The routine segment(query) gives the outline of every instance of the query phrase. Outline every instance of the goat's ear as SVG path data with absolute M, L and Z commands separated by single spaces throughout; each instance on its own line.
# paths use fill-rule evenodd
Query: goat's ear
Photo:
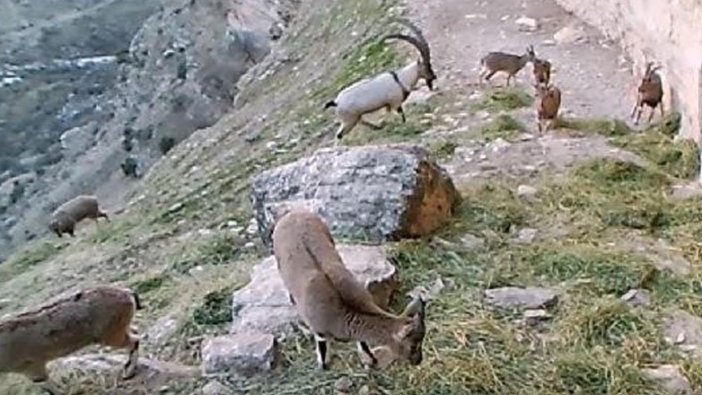
M 405 310 L 402 315 L 405 317 L 412 317 L 417 316 L 423 320 L 425 315 L 425 301 L 420 297 L 422 296 L 417 296 L 412 302 L 408 304 Z

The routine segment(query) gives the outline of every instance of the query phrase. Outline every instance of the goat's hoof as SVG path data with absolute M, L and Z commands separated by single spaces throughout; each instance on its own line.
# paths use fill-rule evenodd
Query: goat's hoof
M 123 380 L 129 380 L 135 377 L 136 373 L 136 369 L 137 368 L 129 366 L 131 367 L 126 367 L 123 371 L 121 376 Z
M 321 363 L 323 364 L 318 364 L 317 367 L 320 371 L 321 370 L 325 371 L 329 369 L 329 365 L 326 363 Z

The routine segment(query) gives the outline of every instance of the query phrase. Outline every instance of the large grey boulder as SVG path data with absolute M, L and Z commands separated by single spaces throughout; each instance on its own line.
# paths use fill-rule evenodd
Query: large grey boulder
M 277 270 L 275 256 L 270 256 L 253 268 L 250 284 L 233 293 L 233 320 L 231 332 L 236 333 L 253 330 L 272 334 L 281 339 L 298 329 L 299 317 L 289 298 L 288 293 Z M 399 285 L 395 267 L 387 261 L 385 250 L 381 247 L 373 246 L 348 245 L 337 245 L 337 249 L 344 263 L 348 268 L 372 293 L 376 302 L 382 307 L 387 307 Z
M 325 220 L 334 236 L 358 237 L 372 242 L 379 242 L 426 235 L 436 230 L 451 217 L 460 201 L 460 197 L 447 173 L 420 147 L 409 145 L 383 145 L 377 146 L 324 148 L 307 157 L 280 167 L 263 172 L 252 180 L 252 194 L 255 217 L 263 243 L 270 246 L 272 232 L 276 219 L 292 209 L 303 208 L 315 212 Z

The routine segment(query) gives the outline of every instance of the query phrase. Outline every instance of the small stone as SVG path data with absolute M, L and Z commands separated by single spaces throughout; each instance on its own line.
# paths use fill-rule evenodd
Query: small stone
M 418 296 L 421 296 L 423 300 L 428 301 L 437 297 L 445 287 L 445 283 L 444 283 L 442 278 L 438 277 L 432 284 L 428 289 L 423 286 L 417 286 L 408 293 L 410 297 L 414 298 Z
M 581 30 L 571 26 L 564 27 L 554 34 L 553 39 L 559 44 L 569 44 L 574 43 L 578 41 L 583 41 L 585 38 L 584 32 Z
M 532 325 L 536 324 L 541 321 L 549 319 L 551 316 L 546 310 L 542 309 L 530 309 L 523 312 L 523 318 L 527 324 Z
M 648 307 L 651 303 L 650 298 L 650 294 L 647 290 L 641 289 L 631 289 L 620 298 L 628 304 L 633 307 Z
M 648 378 L 657 382 L 670 393 L 675 394 L 688 394 L 692 393 L 692 388 L 689 381 L 682 372 L 679 366 L 675 365 L 662 365 L 656 368 L 648 368 L 642 369 L 643 374 Z
M 5 299 L 0 299 L 0 310 L 7 308 L 10 304 L 12 302 L 8 299 L 4 298 Z
M 255 247 L 255 243 L 253 242 L 247 242 L 244 246 L 244 248 L 249 249 L 253 249 Z
M 538 229 L 528 228 L 522 228 L 518 233 L 517 237 L 513 241 L 514 243 L 521 244 L 530 244 L 534 242 L 538 233 Z
M 503 287 L 491 289 L 485 291 L 486 302 L 494 306 L 502 308 L 512 308 L 539 309 L 547 307 L 556 303 L 558 298 L 557 293 L 550 289 L 535 287 L 518 288 L 516 287 Z
M 523 16 L 515 20 L 515 24 L 519 25 L 519 30 L 522 31 L 535 31 L 538 29 L 539 25 L 537 20 L 533 18 Z
M 218 381 L 212 381 L 207 384 L 201 389 L 201 395 L 228 395 L 232 393 L 232 390 L 222 384 Z
M 504 139 L 500 137 L 500 138 L 495 139 L 494 141 L 489 144 L 491 150 L 495 153 L 499 153 L 503 152 L 512 145 Z
M 702 318 L 694 315 L 682 310 L 674 310 L 667 313 L 664 322 L 664 328 L 663 332 L 665 340 L 670 344 L 675 345 L 683 351 L 689 352 L 697 358 L 702 358 Z
M 373 395 L 373 393 L 368 385 L 363 385 L 359 390 L 358 395 Z
M 172 214 L 177 212 L 181 210 L 184 206 L 184 204 L 182 203 L 176 203 L 167 209 L 167 213 Z
M 336 381 L 334 385 L 334 387 L 337 392 L 338 393 L 343 394 L 349 394 L 353 386 L 353 383 L 348 377 L 344 376 Z
M 475 236 L 471 234 L 467 234 L 460 238 L 463 248 L 470 251 L 482 249 L 481 248 L 485 247 L 485 243 L 483 239 L 479 237 Z
M 278 348 L 277 343 L 273 335 L 250 331 L 239 332 L 239 333 L 211 338 L 204 341 L 202 347 L 202 367 L 204 375 L 208 375 L 232 371 L 245 374 L 249 374 L 259 371 L 268 371 L 272 369 L 276 361 Z
M 528 198 L 532 197 L 536 195 L 538 191 L 535 187 L 529 185 L 525 185 L 523 184 L 518 186 L 517 191 L 517 195 L 520 197 L 524 198 Z

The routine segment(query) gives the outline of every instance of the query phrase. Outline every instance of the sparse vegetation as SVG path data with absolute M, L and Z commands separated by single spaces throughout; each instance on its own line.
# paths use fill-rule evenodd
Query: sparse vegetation
M 483 110 L 494 113 L 518 109 L 518 108 L 527 107 L 533 104 L 534 98 L 527 93 L 517 88 L 510 87 L 508 88 L 495 88 L 487 90 L 484 95 L 477 101 L 471 104 L 471 110 L 475 112 Z
M 522 132 L 526 130 L 525 126 L 521 122 L 510 115 L 506 114 L 500 114 L 481 128 L 481 136 L 487 140 L 494 140 L 498 138 L 501 138 L 509 140 L 517 136 Z

